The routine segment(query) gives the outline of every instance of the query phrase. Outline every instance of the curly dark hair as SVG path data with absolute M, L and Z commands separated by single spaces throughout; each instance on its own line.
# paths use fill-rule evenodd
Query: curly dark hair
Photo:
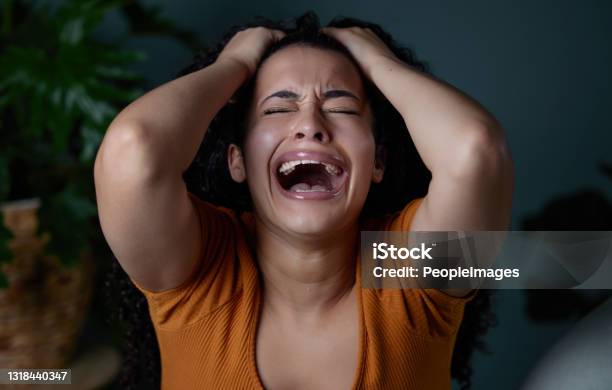
M 385 174 L 381 183 L 372 185 L 361 216 L 381 216 L 401 210 L 409 200 L 426 195 L 431 175 L 419 155 L 401 115 L 368 78 L 362 74 L 365 92 L 374 118 L 373 129 L 377 149 L 384 151 Z M 210 124 L 196 157 L 183 176 L 188 190 L 202 199 L 217 205 L 233 209 L 239 213 L 252 210 L 250 195 L 245 184 L 238 184 L 231 179 L 227 165 L 227 151 L 230 144 L 242 145 L 245 127 L 244 123 L 253 91 L 255 76 L 243 85 L 217 114 Z M 159 352 L 144 296 L 133 286 L 116 261 L 108 277 L 107 288 L 117 318 L 123 321 L 126 335 L 124 346 L 125 362 L 122 369 L 121 384 L 125 388 L 136 389 L 141 377 L 152 379 L 152 385 L 159 386 L 160 372 Z M 261 26 L 286 32 L 286 36 L 269 47 L 262 56 L 262 63 L 274 53 L 291 45 L 303 45 L 342 53 L 353 62 L 359 71 L 359 66 L 346 47 L 333 38 L 320 32 L 320 23 L 315 13 L 309 12 L 293 20 L 276 22 L 261 18 L 245 25 L 233 27 L 216 46 L 197 55 L 192 64 L 182 71 L 179 76 L 193 72 L 212 64 L 232 37 L 238 32 L 247 28 Z M 464 320 L 459 330 L 452 361 L 451 374 L 459 383 L 463 390 L 471 387 L 471 358 L 475 349 L 486 350 L 483 338 L 490 326 L 494 325 L 495 318 L 491 311 L 490 293 L 481 290 L 466 306 Z M 359 27 L 372 29 L 399 59 L 422 72 L 430 74 L 427 64 L 418 60 L 411 50 L 400 46 L 378 25 L 351 18 L 333 19 L 327 26 L 334 27 Z M 146 370 L 146 375 L 141 375 L 142 370 Z

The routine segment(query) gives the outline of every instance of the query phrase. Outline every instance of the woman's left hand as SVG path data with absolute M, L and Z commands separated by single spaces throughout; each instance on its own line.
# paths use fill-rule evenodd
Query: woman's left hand
M 336 39 L 346 46 L 367 76 L 371 78 L 371 70 L 374 65 L 382 59 L 391 59 L 396 61 L 400 61 L 379 37 L 373 31 L 368 28 L 353 27 L 345 28 L 326 27 L 321 29 L 322 32 Z

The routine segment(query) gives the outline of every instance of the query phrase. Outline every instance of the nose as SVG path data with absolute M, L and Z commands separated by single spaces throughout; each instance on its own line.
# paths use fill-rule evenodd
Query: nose
M 311 139 L 319 142 L 326 143 L 330 142 L 331 138 L 331 135 L 329 131 L 326 127 L 323 119 L 317 109 L 312 109 L 310 110 L 305 110 L 300 117 L 300 119 L 295 127 L 294 134 L 294 139 Z

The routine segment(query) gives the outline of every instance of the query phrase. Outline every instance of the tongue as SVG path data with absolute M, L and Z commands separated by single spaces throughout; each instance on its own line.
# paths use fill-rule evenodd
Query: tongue
M 294 185 L 290 188 L 291 193 L 292 192 L 327 192 L 327 190 L 325 186 L 318 184 L 311 186 L 309 184 L 305 183 L 299 183 Z

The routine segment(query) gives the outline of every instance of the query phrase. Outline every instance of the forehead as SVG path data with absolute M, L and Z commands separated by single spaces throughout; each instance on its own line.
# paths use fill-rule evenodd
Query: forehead
M 363 92 L 363 87 L 361 77 L 353 62 L 343 54 L 333 50 L 297 45 L 292 46 L 282 49 L 270 56 L 260 67 L 255 85 L 255 97 L 282 89 L 294 90 L 298 92 L 305 88 L 314 88 L 322 92 L 328 89 L 341 87 L 361 96 Z

